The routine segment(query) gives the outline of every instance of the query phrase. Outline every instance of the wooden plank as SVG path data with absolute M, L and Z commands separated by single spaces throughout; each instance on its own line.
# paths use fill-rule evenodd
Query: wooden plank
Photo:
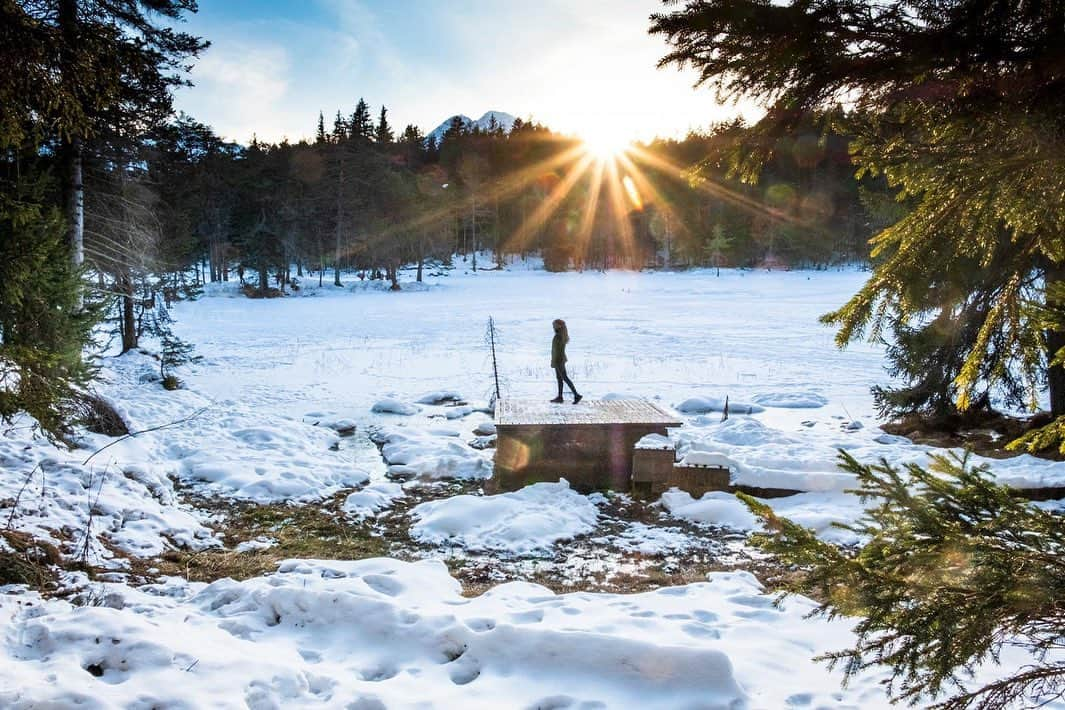
M 675 427 L 683 425 L 679 418 L 666 412 L 651 402 L 641 399 L 585 400 L 575 406 L 568 402 L 560 404 L 537 400 L 503 399 L 496 404 L 495 422 L 497 427 L 518 426 L 567 426 L 644 424 L 659 427 Z

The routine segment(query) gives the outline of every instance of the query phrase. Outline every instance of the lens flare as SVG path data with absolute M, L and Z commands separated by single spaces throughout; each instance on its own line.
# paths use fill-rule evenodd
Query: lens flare
M 643 210 L 643 200 L 631 176 L 625 175 L 622 180 L 622 183 L 629 198 L 634 207 L 638 210 Z

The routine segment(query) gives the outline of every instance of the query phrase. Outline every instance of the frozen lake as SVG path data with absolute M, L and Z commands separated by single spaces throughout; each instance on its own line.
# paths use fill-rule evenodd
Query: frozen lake
M 885 382 L 881 347 L 857 342 L 841 352 L 833 344 L 833 330 L 820 324 L 817 317 L 839 306 L 859 288 L 868 274 L 855 270 L 818 272 L 722 271 L 720 278 L 709 271 L 678 273 L 553 273 L 526 271 L 456 273 L 428 280 L 425 290 L 395 293 L 371 291 L 353 293 L 331 287 L 300 297 L 266 301 L 209 297 L 175 307 L 179 334 L 195 344 L 205 361 L 188 380 L 213 396 L 256 400 L 297 413 L 303 408 L 366 411 L 375 399 L 388 395 L 411 400 L 432 389 L 455 388 L 470 397 L 487 399 L 491 392 L 491 368 L 484 336 L 489 315 L 495 319 L 501 340 L 498 351 L 505 396 L 551 398 L 555 386 L 550 364 L 551 319 L 565 318 L 570 328 L 569 372 L 587 398 L 622 392 L 675 403 L 697 392 L 744 400 L 762 392 L 815 391 L 825 394 L 838 414 L 859 418 L 873 415 L 870 385 Z

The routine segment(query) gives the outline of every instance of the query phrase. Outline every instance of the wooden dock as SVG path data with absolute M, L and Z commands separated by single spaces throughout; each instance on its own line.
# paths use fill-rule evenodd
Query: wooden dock
M 497 437 L 494 475 L 489 486 L 494 491 L 519 489 L 530 483 L 566 478 L 575 489 L 583 491 L 605 489 L 625 491 L 630 490 L 634 445 L 644 436 L 651 433 L 666 434 L 668 428 L 681 426 L 679 419 L 646 400 L 586 400 L 577 405 L 569 403 L 555 404 L 545 401 L 505 399 L 496 403 L 496 419 Z

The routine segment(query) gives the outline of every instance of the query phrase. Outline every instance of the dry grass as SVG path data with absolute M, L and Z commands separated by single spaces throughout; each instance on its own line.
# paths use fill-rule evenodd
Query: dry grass
M 387 541 L 373 533 L 367 525 L 354 524 L 347 520 L 339 509 L 346 493 L 316 504 L 303 505 L 235 503 L 194 496 L 187 497 L 195 506 L 225 515 L 221 525 L 226 546 L 232 548 L 241 542 L 263 537 L 277 541 L 272 547 L 244 552 L 214 549 L 195 552 L 177 550 L 171 551 L 156 559 L 135 561 L 137 571 L 147 576 L 147 569 L 158 569 L 153 574 L 178 575 L 192 581 L 208 582 L 225 577 L 242 580 L 276 571 L 278 562 L 291 558 L 355 560 L 387 554 Z
M 54 546 L 25 533 L 11 530 L 2 530 L 0 536 L 0 586 L 10 584 L 24 584 L 36 590 L 44 592 L 55 589 L 58 576 L 58 566 L 61 562 L 60 553 Z

